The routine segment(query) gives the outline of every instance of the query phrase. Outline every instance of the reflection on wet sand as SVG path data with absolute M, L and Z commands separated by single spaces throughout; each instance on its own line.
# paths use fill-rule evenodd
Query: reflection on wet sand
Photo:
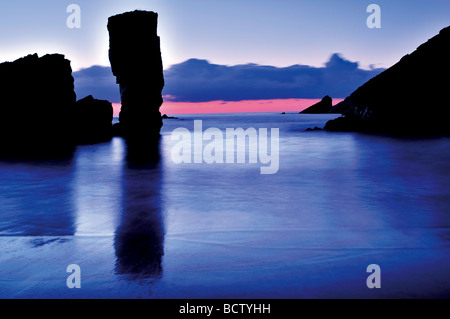
M 161 211 L 161 184 L 162 176 L 159 152 L 159 143 L 151 146 L 144 143 L 141 145 L 127 144 L 127 158 L 123 166 L 122 185 L 122 213 L 120 223 L 115 233 L 114 245 L 117 258 L 115 270 L 117 274 L 127 274 L 140 277 L 161 277 L 163 269 L 161 264 L 164 253 L 164 229 Z
M 0 235 L 5 236 L 70 236 L 74 234 L 75 230 L 73 211 L 73 200 L 71 196 L 75 172 L 72 158 L 53 160 L 12 160 L 0 158 L 0 174 L 1 178 L 0 189 Z

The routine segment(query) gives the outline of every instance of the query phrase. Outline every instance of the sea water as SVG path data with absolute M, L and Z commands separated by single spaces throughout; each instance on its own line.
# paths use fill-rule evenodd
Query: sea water
M 178 119 L 164 119 L 159 160 L 153 163 L 137 164 L 127 158 L 127 145 L 120 137 L 100 144 L 78 146 L 71 157 L 61 160 L 0 160 L 0 298 L 429 298 L 450 296 L 450 139 L 446 137 L 416 139 L 389 137 L 371 134 L 304 131 L 308 127 L 322 126 L 337 115 L 255 113 L 251 114 L 178 115 Z M 217 128 L 225 132 L 227 128 L 279 128 L 279 167 L 275 174 L 260 174 L 260 163 L 175 163 L 170 155 L 174 145 L 171 135 L 176 128 L 194 129 L 194 120 L 202 120 L 203 128 Z M 367 267 L 372 264 L 380 265 L 381 288 L 368 288 L 366 281 L 368 277 Z M 70 274 L 66 268 L 74 263 L 80 267 L 81 288 L 68 288 L 66 280 Z

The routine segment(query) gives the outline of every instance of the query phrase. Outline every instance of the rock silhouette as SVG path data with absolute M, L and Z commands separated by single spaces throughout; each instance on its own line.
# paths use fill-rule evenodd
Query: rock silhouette
M 137 10 L 113 16 L 108 19 L 108 28 L 110 40 L 109 57 L 112 70 L 120 89 L 122 107 L 119 116 L 119 122 L 114 128 L 115 134 L 132 140 L 158 137 L 162 123 L 159 108 L 163 102 L 161 94 L 164 84 L 163 71 L 160 48 L 160 39 L 157 35 L 157 13 Z
M 319 102 L 315 104 L 300 112 L 298 113 L 303 114 L 316 114 L 329 113 L 331 110 L 333 106 L 332 105 L 332 98 L 327 95 Z
M 76 99 L 70 61 L 65 59 L 64 55 L 56 54 L 47 55 L 40 57 L 36 54 L 32 54 L 11 62 L 0 63 L 0 88 L 2 119 L 0 127 L 0 151 L 2 155 L 38 155 L 42 153 L 61 153 L 70 152 L 73 146 L 73 133 L 74 127 L 73 104 Z
M 444 114 L 448 98 L 448 75 L 450 71 L 450 61 L 448 57 L 450 52 L 450 27 L 446 27 L 437 35 L 420 46 L 412 53 L 403 57 L 399 62 L 370 80 L 360 87 L 342 102 L 336 105 L 331 112 L 343 113 L 343 117 L 326 122 L 325 129 L 331 131 L 362 131 L 377 132 L 398 135 L 442 135 L 450 133 L 450 129 L 447 118 Z
M 167 114 L 163 114 L 165 115 L 162 115 L 162 119 L 178 119 L 178 117 L 170 116 L 167 115 Z
M 92 143 L 109 140 L 112 136 L 112 131 L 113 109 L 111 101 L 94 99 L 92 95 L 90 95 L 80 100 L 76 101 L 74 107 L 76 111 L 80 115 L 77 119 L 77 126 L 79 129 L 76 135 L 76 141 L 79 143 Z
M 91 95 L 77 101 L 75 92 L 70 61 L 60 54 L 46 55 L 40 58 L 36 53 L 14 61 L 0 64 L 0 91 L 3 122 L 0 126 L 0 155 L 28 156 L 70 153 L 76 143 L 90 143 L 108 140 L 113 135 L 112 120 L 112 105 L 108 101 L 94 99 Z M 122 106 L 119 118 L 119 124 L 115 129 L 115 133 L 133 140 L 159 136 L 162 120 L 159 108 L 163 102 L 161 94 L 164 83 L 159 37 L 157 35 L 157 12 L 133 11 L 108 18 L 108 28 L 110 35 L 110 45 L 109 56 L 113 73 L 120 86 Z

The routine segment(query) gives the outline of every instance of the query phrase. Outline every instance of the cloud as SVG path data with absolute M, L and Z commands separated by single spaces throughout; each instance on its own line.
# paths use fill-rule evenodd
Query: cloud
M 382 72 L 385 69 L 376 69 L 366 70 L 360 69 L 357 62 L 352 62 L 342 58 L 340 54 L 334 53 L 324 67 L 313 67 L 305 65 L 295 65 L 283 68 L 253 64 L 248 64 L 231 66 L 212 64 L 205 60 L 191 59 L 179 64 L 174 65 L 164 71 L 165 84 L 163 95 L 174 102 L 202 102 L 218 100 L 229 101 L 269 99 L 308 98 L 321 98 L 327 94 L 335 98 L 344 98 L 371 78 Z M 97 98 L 107 99 L 113 102 L 120 102 L 119 90 L 109 67 L 94 66 L 74 73 L 76 93 L 80 98 L 90 94 Z
M 77 99 L 81 99 L 89 95 L 93 95 L 95 98 L 108 100 L 113 103 L 120 103 L 120 98 L 119 87 L 113 75 L 110 67 L 97 66 L 94 66 L 74 72 L 73 73 L 75 88 Z

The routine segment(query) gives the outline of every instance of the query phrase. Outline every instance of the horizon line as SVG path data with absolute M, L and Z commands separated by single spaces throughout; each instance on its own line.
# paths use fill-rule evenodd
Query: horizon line
M 174 115 L 203 114 L 219 114 L 242 113 L 270 113 L 293 112 L 298 113 L 318 102 L 322 101 L 322 98 L 291 98 L 287 99 L 264 99 L 250 100 L 228 101 L 218 100 L 202 102 L 186 102 L 164 101 L 159 110 L 161 114 Z M 114 112 L 113 111 L 113 116 L 118 116 L 121 107 L 121 103 L 112 103 Z M 333 106 L 344 100 L 344 98 L 332 98 L 333 102 Z

